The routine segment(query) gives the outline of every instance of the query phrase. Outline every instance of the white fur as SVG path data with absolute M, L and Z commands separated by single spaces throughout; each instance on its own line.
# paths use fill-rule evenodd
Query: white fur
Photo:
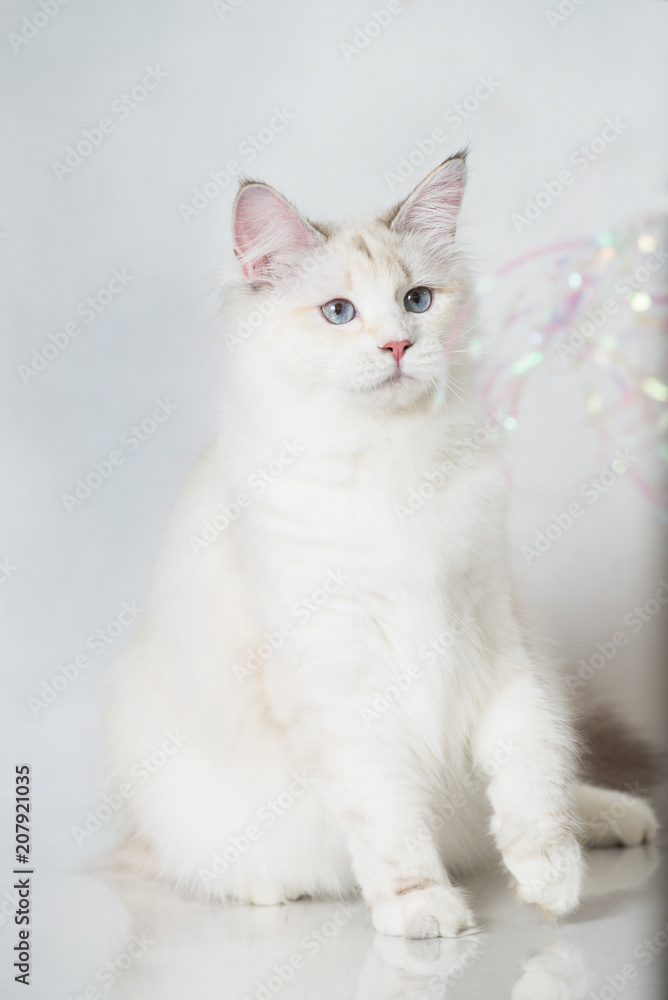
M 329 227 L 326 238 L 274 192 L 261 185 L 242 188 L 235 215 L 239 260 L 226 292 L 225 340 L 234 348 L 225 367 L 220 430 L 187 481 L 161 547 L 141 629 L 111 672 L 104 727 L 110 780 L 117 785 L 173 731 L 187 742 L 126 800 L 126 832 L 161 876 L 216 897 L 270 905 L 299 897 L 350 895 L 360 888 L 382 933 L 420 937 L 454 935 L 474 925 L 465 900 L 449 876 L 472 869 L 500 849 L 520 896 L 560 915 L 577 905 L 583 870 L 575 795 L 575 748 L 565 710 L 543 658 L 531 651 L 514 610 L 504 535 L 504 492 L 482 448 L 461 444 L 478 425 L 460 313 L 469 291 L 467 271 L 454 242 L 454 223 L 463 187 L 463 160 L 458 157 L 430 175 L 390 223 L 375 218 Z M 429 471 L 449 458 L 456 466 L 417 511 L 401 517 L 409 496 Z M 193 552 L 193 539 L 242 493 L 251 500 L 215 539 Z M 347 325 L 330 325 L 318 306 L 339 296 L 353 301 L 360 315 Z M 435 288 L 432 307 L 421 315 L 404 311 L 403 295 L 418 284 Z M 404 338 L 413 341 L 401 364 L 409 379 L 387 381 L 397 364 L 383 344 Z M 248 653 L 282 632 L 291 633 L 243 677 Z M 271 463 L 277 473 L 261 491 L 254 474 Z

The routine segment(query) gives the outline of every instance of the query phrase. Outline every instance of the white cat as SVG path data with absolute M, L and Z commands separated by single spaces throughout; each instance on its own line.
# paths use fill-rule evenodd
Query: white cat
M 501 854 L 520 898 L 561 916 L 578 905 L 585 840 L 634 844 L 653 837 L 657 822 L 645 801 L 580 783 L 577 741 L 551 668 L 526 635 L 513 598 L 504 531 L 504 493 L 493 464 L 485 457 L 467 355 L 469 275 L 454 235 L 465 182 L 465 158 L 460 153 L 436 168 L 405 201 L 384 216 L 328 225 L 311 223 L 271 187 L 255 182 L 242 185 L 234 207 L 235 268 L 226 291 L 225 339 L 232 349 L 224 367 L 220 431 L 186 482 L 162 545 L 140 629 L 110 674 L 104 732 L 111 783 L 126 783 L 126 854 L 144 871 L 221 899 L 273 905 L 303 896 L 338 897 L 361 891 L 379 932 L 410 937 L 451 936 L 475 927 L 465 896 L 450 878 Z M 139 778 L 148 757 L 150 776 Z

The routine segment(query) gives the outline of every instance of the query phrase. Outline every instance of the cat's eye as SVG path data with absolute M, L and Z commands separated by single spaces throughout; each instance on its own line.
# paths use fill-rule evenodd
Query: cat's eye
M 354 317 L 356 313 L 355 307 L 350 301 L 343 299 L 334 299 L 324 304 L 321 308 L 322 315 L 332 324 L 344 324 L 350 322 Z
M 419 286 L 408 291 L 404 298 L 404 306 L 407 312 L 420 313 L 424 312 L 430 307 L 432 300 L 432 294 L 429 288 L 423 286 Z

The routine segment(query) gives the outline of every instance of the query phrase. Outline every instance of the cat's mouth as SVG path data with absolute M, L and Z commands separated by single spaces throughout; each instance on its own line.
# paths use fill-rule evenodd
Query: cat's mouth
M 371 378 L 369 373 L 364 375 L 357 380 L 357 385 L 368 392 L 397 391 L 408 390 L 409 386 L 413 386 L 420 380 L 415 375 L 407 372 L 403 367 L 398 366 L 394 369 L 386 373 L 374 372 Z
M 375 388 L 379 388 L 399 384 L 408 381 L 414 381 L 414 377 L 409 374 L 400 368 L 398 368 L 393 372 L 391 373 L 375 385 Z

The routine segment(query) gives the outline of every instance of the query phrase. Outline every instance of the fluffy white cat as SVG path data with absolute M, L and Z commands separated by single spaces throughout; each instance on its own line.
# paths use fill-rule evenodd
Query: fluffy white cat
M 526 634 L 513 597 L 504 527 L 504 489 L 481 443 L 498 417 L 476 413 L 467 347 L 469 275 L 454 235 L 465 183 L 465 157 L 460 153 L 436 168 L 402 203 L 383 216 L 327 225 L 311 223 L 275 190 L 259 182 L 243 184 L 234 205 L 235 268 L 226 290 L 224 335 L 231 350 L 224 369 L 220 431 L 196 464 L 176 505 L 159 554 L 142 622 L 132 642 L 110 672 L 104 731 L 110 782 L 133 786 L 125 800 L 126 854 L 144 871 L 216 898 L 271 905 L 302 897 L 345 897 L 361 890 L 378 932 L 417 938 L 455 935 L 474 927 L 474 917 L 453 877 L 501 855 L 520 898 L 561 916 L 576 907 L 581 890 L 584 842 L 636 844 L 655 835 L 656 820 L 644 800 L 582 783 L 576 735 L 550 666 Z M 149 780 L 136 781 L 140 761 L 152 760 Z

